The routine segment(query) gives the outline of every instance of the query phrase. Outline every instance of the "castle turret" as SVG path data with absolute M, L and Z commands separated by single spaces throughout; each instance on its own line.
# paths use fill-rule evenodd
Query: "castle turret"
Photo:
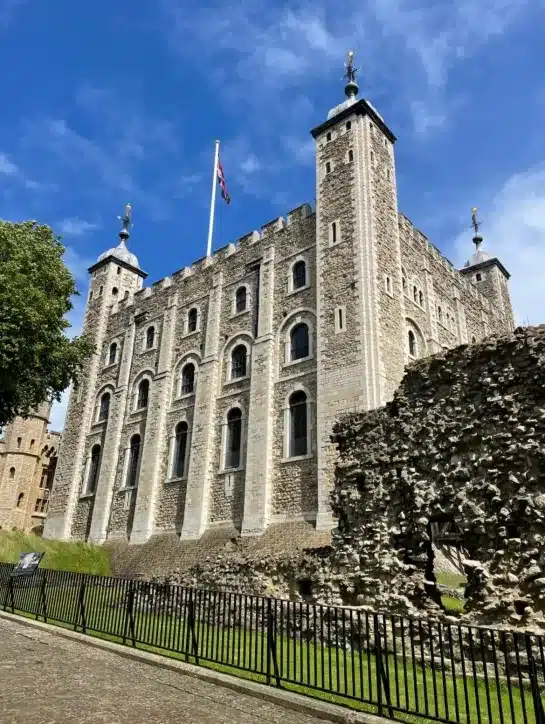
M 49 512 L 44 531 L 44 537 L 66 539 L 70 537 L 74 507 L 78 496 L 85 495 L 84 480 L 92 465 L 101 464 L 104 458 L 104 443 L 108 440 L 109 415 L 103 421 L 99 456 L 86 449 L 86 438 L 96 417 L 97 397 L 97 379 L 102 369 L 111 364 L 118 367 L 123 353 L 123 340 L 115 340 L 115 349 L 105 338 L 108 318 L 113 305 L 140 290 L 147 274 L 141 270 L 136 256 L 127 249 L 131 219 L 131 207 L 127 204 L 122 221 L 122 228 L 119 234 L 120 243 L 100 255 L 96 263 L 89 268 L 90 278 L 83 328 L 83 332 L 95 346 L 95 351 L 87 363 L 79 385 L 71 389 L 63 439 L 63 454 L 60 458 L 50 502 Z M 111 400 L 110 411 L 114 408 L 115 400 Z
M 477 208 L 472 208 L 472 224 L 474 231 L 473 242 L 475 246 L 475 252 L 460 271 L 469 278 L 499 311 L 504 321 L 503 328 L 491 331 L 502 332 L 513 329 L 515 325 L 509 292 L 508 283 L 510 275 L 499 259 L 481 248 L 483 243 L 483 237 L 480 233 L 481 222 L 477 220 Z
M 353 60 L 353 53 L 349 53 L 346 72 L 345 100 L 329 112 L 327 120 L 311 132 L 317 143 L 317 310 L 318 324 L 317 347 L 318 508 L 317 527 L 329 527 L 331 523 L 329 497 L 335 453 L 329 439 L 333 423 L 345 410 L 377 408 L 391 397 L 404 371 L 403 295 L 401 291 L 401 264 L 393 145 L 396 138 L 369 100 L 357 99 L 358 88 Z

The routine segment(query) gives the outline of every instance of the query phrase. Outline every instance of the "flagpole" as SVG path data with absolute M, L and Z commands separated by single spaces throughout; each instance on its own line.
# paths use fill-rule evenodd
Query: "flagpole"
M 212 189 L 210 213 L 209 227 L 207 247 L 207 257 L 211 257 L 214 220 L 215 208 L 215 202 L 217 182 L 217 178 L 219 154 L 219 149 L 220 141 L 216 139 L 214 162 Z

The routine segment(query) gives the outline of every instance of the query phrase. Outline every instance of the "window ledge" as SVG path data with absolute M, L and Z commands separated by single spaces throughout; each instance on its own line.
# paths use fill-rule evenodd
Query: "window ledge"
M 302 292 L 311 288 L 311 284 L 306 284 L 305 286 L 299 287 L 295 289 L 291 289 L 287 294 L 288 297 L 296 294 Z
M 130 412 L 130 417 L 134 417 L 138 415 L 143 415 L 147 414 L 148 408 L 149 407 L 142 407 L 144 408 L 139 408 Z
M 157 344 L 152 347 L 143 349 L 140 354 L 144 354 L 156 351 L 158 348 Z
M 137 490 L 138 486 L 132 486 L 130 487 L 123 487 L 118 490 L 119 493 L 125 493 Z
M 92 423 L 91 422 L 91 427 L 97 427 L 104 426 L 107 424 L 108 420 L 108 418 L 107 418 L 103 420 L 98 420 Z
M 250 312 L 250 308 L 249 307 L 239 312 L 235 312 L 231 314 L 231 319 L 239 317 L 249 313 Z
M 195 390 L 191 391 L 193 392 L 185 393 L 174 398 L 174 402 L 182 401 L 194 396 L 196 394 Z
M 193 331 L 184 333 L 182 336 L 185 338 L 195 335 L 197 335 L 200 331 L 199 327 L 198 329 L 197 329 Z
M 31 513 L 31 517 L 43 518 L 45 519 L 47 515 L 48 514 L 44 512 L 34 511 L 35 512 Z
M 219 469 L 217 473 L 219 475 L 225 475 L 243 471 L 246 470 L 244 466 L 241 467 L 225 469 Z
M 103 371 L 109 370 L 110 369 L 114 367 L 118 364 L 117 359 L 115 362 L 111 363 L 109 363 L 103 366 Z
M 185 476 L 179 477 L 171 477 L 165 480 L 164 483 L 166 485 L 173 484 L 177 484 L 181 482 L 187 481 L 187 476 L 183 475 Z
M 311 355 L 306 357 L 295 360 L 292 360 L 283 364 L 282 368 L 290 367 L 294 365 L 314 359 L 314 355 Z
M 79 496 L 79 500 L 81 501 L 93 499 L 95 497 L 95 493 L 85 493 Z
M 283 464 L 302 461 L 311 459 L 315 456 L 311 453 L 312 454 L 307 454 L 299 456 L 287 457 L 280 459 L 279 463 Z
M 250 380 L 250 375 L 247 375 L 243 376 L 232 379 L 227 380 L 224 384 L 226 386 L 235 384 L 239 382 Z

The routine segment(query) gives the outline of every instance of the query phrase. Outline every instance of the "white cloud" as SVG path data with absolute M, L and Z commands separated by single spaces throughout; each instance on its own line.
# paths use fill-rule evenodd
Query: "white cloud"
M 540 12 L 540 0 L 458 0 L 430 3 L 425 0 L 340 0 L 306 1 L 273 7 L 262 0 L 242 0 L 235 6 L 214 4 L 188 15 L 181 0 L 163 0 L 168 26 L 166 30 L 172 51 L 188 60 L 202 57 L 202 47 L 206 48 L 206 73 L 233 102 L 253 105 L 271 114 L 286 112 L 289 106 L 278 95 L 283 90 L 290 89 L 289 104 L 293 99 L 293 90 L 304 92 L 324 74 L 337 67 L 341 76 L 342 60 L 350 46 L 357 50 L 357 64 L 363 67 L 361 86 L 381 93 L 385 83 L 395 78 L 397 93 L 404 108 L 414 111 L 415 130 L 420 133 L 440 128 L 445 120 L 445 86 L 452 67 L 479 52 L 485 44 L 502 35 L 529 11 Z M 266 99 L 268 90 L 274 91 L 278 108 L 272 108 Z M 232 56 L 225 62 L 213 60 L 226 53 Z M 227 74 L 223 68 L 234 66 L 235 71 Z
M 76 217 L 74 218 L 66 218 L 60 221 L 56 226 L 59 233 L 64 236 L 70 236 L 77 237 L 93 231 L 99 229 L 100 225 Z
M 482 231 L 484 239 L 483 249 L 499 259 L 511 275 L 510 290 L 517 323 L 528 321 L 533 324 L 545 323 L 545 300 L 543 279 L 545 266 L 545 163 L 513 176 L 507 180 L 487 205 L 479 211 L 483 221 Z M 455 244 L 460 264 L 465 263 L 468 253 L 469 232 L 465 232 L 456 239 Z
M 12 162 L 6 154 L 0 152 L 0 174 L 8 176 L 14 176 L 19 174 L 19 169 L 17 165 Z

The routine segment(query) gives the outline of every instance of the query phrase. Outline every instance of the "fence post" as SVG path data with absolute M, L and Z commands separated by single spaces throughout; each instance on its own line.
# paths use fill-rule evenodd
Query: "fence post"
M 134 604 L 134 593 L 133 582 L 131 578 L 129 581 L 129 587 L 127 599 L 127 604 L 122 643 L 125 645 L 127 637 L 127 629 L 129 626 L 133 645 L 136 648 L 135 631 L 133 610 Z
M 545 724 L 545 713 L 539 689 L 539 685 L 536 664 L 532 649 L 531 639 L 529 634 L 525 634 L 525 640 L 528 662 L 528 666 L 531 689 L 534 708 L 535 720 L 536 724 Z M 524 696 L 524 692 L 521 690 L 521 696 Z
M 195 615 L 193 595 L 193 589 L 189 589 L 188 612 L 188 622 L 187 637 L 188 639 L 186 647 L 186 651 L 189 651 L 190 646 L 191 646 L 196 665 L 199 665 L 198 643 L 195 628 Z M 189 640 L 191 636 L 191 641 Z
M 276 643 L 276 624 L 272 609 L 272 601 L 269 597 L 267 600 L 267 660 L 266 677 L 267 685 L 270 685 L 270 663 L 272 657 L 272 660 L 277 687 L 281 687 L 280 675 L 277 658 Z
M 393 712 L 391 705 L 389 682 L 388 674 L 385 669 L 380 636 L 378 614 L 373 614 L 374 626 L 374 632 L 376 656 L 377 688 L 377 704 L 379 716 L 382 716 L 383 705 L 382 701 L 383 697 L 383 690 L 386 697 L 386 701 L 389 717 L 393 719 Z
M 79 607 L 81 619 L 82 632 L 86 635 L 86 627 L 85 606 L 84 602 L 85 594 L 85 574 L 82 574 L 79 595 Z M 77 630 L 77 623 L 76 628 Z

